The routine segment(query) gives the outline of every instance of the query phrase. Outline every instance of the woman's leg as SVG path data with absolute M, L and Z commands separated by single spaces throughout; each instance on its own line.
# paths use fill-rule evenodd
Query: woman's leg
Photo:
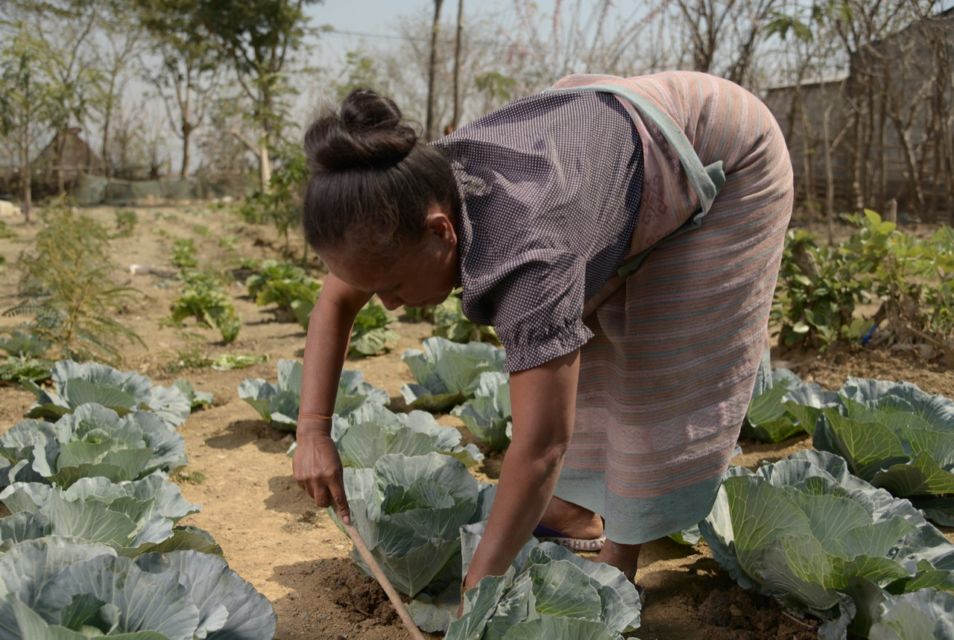
M 607 540 L 597 557 L 596 560 L 610 565 L 618 569 L 631 581 L 635 579 L 639 554 L 641 548 L 641 544 L 631 545 L 626 545 Z

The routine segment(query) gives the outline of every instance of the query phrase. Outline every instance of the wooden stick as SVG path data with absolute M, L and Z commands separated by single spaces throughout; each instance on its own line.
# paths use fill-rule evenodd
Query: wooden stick
M 376 561 L 355 527 L 350 524 L 342 523 L 359 554 L 370 569 L 373 576 L 384 590 L 390 601 L 413 640 L 426 640 L 412 619 L 399 595 Z

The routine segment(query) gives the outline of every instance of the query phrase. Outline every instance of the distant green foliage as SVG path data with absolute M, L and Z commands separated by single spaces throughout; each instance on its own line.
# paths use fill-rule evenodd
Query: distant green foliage
M 87 216 L 76 213 L 62 203 L 57 203 L 41 212 L 43 227 L 37 235 L 33 247 L 21 254 L 17 266 L 21 274 L 19 289 L 20 302 L 3 313 L 7 315 L 29 314 L 34 318 L 23 329 L 51 345 L 53 358 L 96 359 L 115 363 L 121 359 L 119 348 L 122 341 L 143 343 L 138 335 L 118 320 L 125 306 L 137 297 L 138 291 L 115 281 L 117 268 L 110 258 L 109 233 L 105 228 Z
M 127 238 L 132 236 L 138 221 L 138 217 L 135 211 L 128 209 L 116 209 L 114 213 L 115 215 L 115 229 L 112 235 L 113 238 Z
M 954 230 L 943 226 L 931 238 L 923 240 L 897 229 L 895 223 L 885 221 L 874 211 L 866 210 L 863 215 L 845 217 L 859 228 L 848 240 L 832 246 L 820 245 L 807 231 L 789 230 L 771 317 L 780 326 L 780 340 L 784 346 L 824 349 L 837 342 L 865 342 L 918 345 L 928 354 L 954 350 Z M 867 303 L 879 303 L 878 311 L 867 317 L 858 317 L 857 306 Z
M 195 244 L 192 239 L 175 239 L 173 246 L 172 263 L 180 269 L 190 269 L 198 266 L 197 252 Z
M 228 294 L 223 289 L 218 275 L 205 271 L 191 271 L 183 275 L 184 287 L 179 297 L 173 302 L 171 320 L 178 326 L 187 318 L 193 317 L 202 325 L 219 330 L 224 343 L 230 343 L 235 340 L 241 327 L 241 320 Z
M 276 155 L 276 167 L 272 174 L 267 192 L 259 192 L 246 199 L 239 209 L 240 216 L 247 222 L 252 223 L 271 222 L 282 235 L 287 248 L 289 237 L 289 231 L 298 225 L 301 218 L 302 194 L 303 187 L 308 174 L 308 167 L 301 145 L 286 145 Z

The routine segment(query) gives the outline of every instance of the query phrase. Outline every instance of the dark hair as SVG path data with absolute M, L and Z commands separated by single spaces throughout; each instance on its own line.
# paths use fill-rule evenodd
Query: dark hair
M 414 128 L 402 121 L 402 114 L 392 100 L 368 89 L 356 89 L 343 100 L 339 112 L 327 112 L 311 124 L 305 136 L 304 145 L 311 172 L 304 199 L 303 226 L 307 242 L 318 250 L 355 241 L 371 252 L 386 255 L 399 246 L 417 241 L 422 237 L 427 209 L 434 201 L 456 208 L 458 200 L 456 185 L 449 161 L 440 149 L 420 142 Z

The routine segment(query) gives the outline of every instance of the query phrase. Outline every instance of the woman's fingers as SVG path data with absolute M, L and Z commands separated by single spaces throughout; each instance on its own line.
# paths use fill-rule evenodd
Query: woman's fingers
M 333 504 L 336 512 L 340 519 L 346 524 L 351 524 L 350 511 L 344 489 L 342 473 L 339 469 L 335 479 L 330 485 L 330 491 Z

